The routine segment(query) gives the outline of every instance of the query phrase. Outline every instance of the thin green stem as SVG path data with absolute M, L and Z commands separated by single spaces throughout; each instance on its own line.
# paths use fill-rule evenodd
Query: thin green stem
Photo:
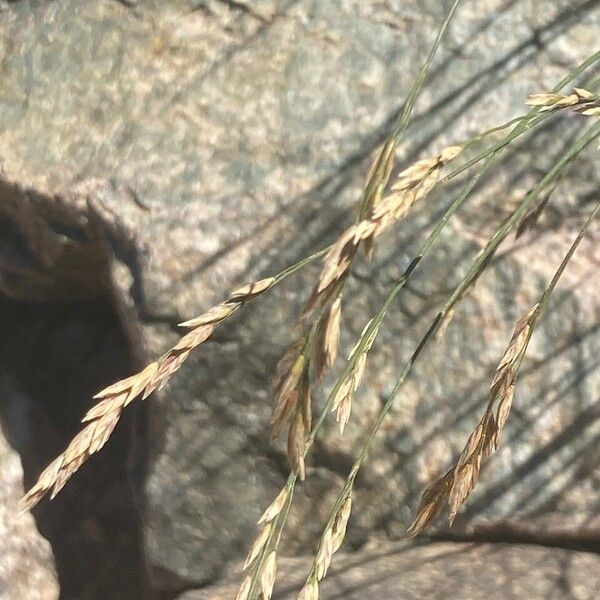
M 455 0 L 448 12 L 444 21 L 439 29 L 434 43 L 409 92 L 402 111 L 395 124 L 391 133 L 384 143 L 378 159 L 364 192 L 358 215 L 358 220 L 364 219 L 372 202 L 379 190 L 381 192 L 387 183 L 389 172 L 387 165 L 389 155 L 394 152 L 395 148 L 410 120 L 413 110 L 434 57 L 445 34 L 451 20 L 461 0 Z
M 559 266 L 548 286 L 543 293 L 538 303 L 538 305 L 532 318 L 532 325 L 527 339 L 527 343 L 533 332 L 533 324 L 539 317 L 546 307 L 549 299 L 568 264 L 592 222 L 600 213 L 600 201 L 590 215 L 589 215 Z

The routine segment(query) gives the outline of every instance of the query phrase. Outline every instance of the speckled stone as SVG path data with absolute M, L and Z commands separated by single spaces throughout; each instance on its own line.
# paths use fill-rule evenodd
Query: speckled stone
M 0 154 L 2 165 L 0 215 L 18 235 L 3 240 L 0 253 L 11 276 L 0 270 L 0 289 L 16 297 L 92 294 L 105 283 L 89 263 L 99 246 L 111 260 L 110 273 L 127 329 L 148 358 L 159 355 L 177 339 L 174 325 L 205 310 L 236 286 L 277 271 L 331 241 L 349 223 L 374 150 L 393 121 L 450 3 L 437 1 L 289 0 L 231 3 L 215 1 L 137 1 L 134 8 L 109 0 L 8 3 L 0 16 Z M 159 588 L 171 590 L 215 578 L 227 562 L 245 554 L 256 520 L 283 483 L 287 468 L 282 445 L 268 446 L 269 390 L 277 359 L 291 339 L 294 320 L 318 270 L 311 266 L 236 316 L 187 362 L 164 393 L 151 403 L 150 463 L 144 488 L 139 490 L 145 512 L 147 559 Z M 450 465 L 484 407 L 487 386 L 516 319 L 530 308 L 549 279 L 598 189 L 597 151 L 589 149 L 560 185 L 538 228 L 520 241 L 502 246 L 490 269 L 462 304 L 444 338 L 432 344 L 414 370 L 376 442 L 370 461 L 357 480 L 356 515 L 348 532 L 349 544 L 360 545 L 376 530 L 398 537 L 409 523 L 423 486 Z M 457 532 L 477 521 L 554 519 L 576 531 L 598 516 L 599 404 L 598 283 L 591 277 L 599 262 L 598 243 L 583 243 L 533 340 L 501 448 L 455 527 Z M 526 94 L 548 89 L 588 54 L 596 43 L 600 17 L 597 1 L 514 1 L 489 0 L 462 4 L 436 59 L 397 160 L 399 165 L 522 113 Z M 487 177 L 474 199 L 454 218 L 389 313 L 376 344 L 344 439 L 332 428 L 317 442 L 287 535 L 287 552 L 308 551 L 360 442 L 404 364 L 441 303 L 496 226 L 585 123 L 568 116 L 535 132 Z M 381 239 L 374 265 L 359 264 L 345 296 L 342 344 L 346 352 L 457 188 L 433 196 L 404 224 Z M 79 279 L 72 281 L 73 263 L 82 267 Z

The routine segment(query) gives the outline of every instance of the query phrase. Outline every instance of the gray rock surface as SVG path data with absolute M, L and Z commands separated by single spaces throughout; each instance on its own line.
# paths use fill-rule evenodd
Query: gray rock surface
M 23 472 L 18 454 L 8 443 L 0 428 L 0 599 L 5 600 L 54 600 L 59 598 L 59 588 L 50 544 L 38 533 L 32 514 L 20 514 L 18 510 L 18 501 L 23 493 Z
M 488 544 L 456 544 L 440 543 L 422 546 L 413 546 L 400 543 L 377 543 L 357 554 L 343 554 L 335 557 L 332 567 L 320 590 L 321 598 L 352 600 L 375 597 L 379 600 L 420 600 L 424 598 L 435 600 L 511 600 L 516 599 L 541 600 L 592 600 L 600 594 L 599 559 L 598 555 L 529 546 Z M 280 582 L 272 598 L 279 600 L 295 598 L 305 579 L 309 564 L 304 558 L 282 560 L 279 566 Z M 236 585 L 232 582 L 182 594 L 177 600 L 223 600 L 235 597 Z
M 122 321 L 135 346 L 150 359 L 177 340 L 174 324 L 207 309 L 235 286 L 275 272 L 334 239 L 352 217 L 373 149 L 387 132 L 444 16 L 440 2 L 200 1 L 138 1 L 134 9 L 110 0 L 11 2 L 0 15 L 0 126 L 1 190 L 0 291 L 14 299 L 68 299 L 115 292 Z M 151 401 L 148 475 L 138 491 L 144 512 L 146 555 L 157 588 L 171 592 L 216 578 L 228 561 L 242 556 L 253 534 L 255 520 L 277 492 L 288 472 L 282 445 L 268 446 L 269 388 L 277 359 L 291 339 L 294 319 L 318 272 L 312 266 L 236 316 L 190 359 L 163 394 Z M 410 378 L 357 484 L 357 512 L 347 536 L 350 546 L 361 545 L 375 529 L 395 538 L 409 523 L 424 485 L 448 466 L 481 413 L 491 375 L 516 319 L 529 309 L 551 276 L 598 186 L 597 152 L 590 151 L 569 171 L 537 230 L 503 250 L 458 312 L 445 337 L 431 347 Z M 597 284 L 591 276 L 598 265 L 598 244 L 583 244 L 532 344 L 502 447 L 455 527 L 466 532 L 477 521 L 553 522 L 576 531 L 591 527 L 598 514 L 599 357 Z M 398 158 L 399 165 L 522 113 L 525 95 L 549 88 L 594 48 L 600 19 L 597 1 L 519 2 L 464 2 L 441 50 Z M 317 444 L 289 528 L 287 551 L 309 550 L 363 435 L 437 308 L 498 223 L 583 124 L 570 116 L 536 132 L 489 177 L 473 202 L 453 220 L 389 315 L 374 351 L 345 437 L 332 427 Z M 347 351 L 450 197 L 440 193 L 381 241 L 374 265 L 360 264 L 346 294 L 343 345 Z

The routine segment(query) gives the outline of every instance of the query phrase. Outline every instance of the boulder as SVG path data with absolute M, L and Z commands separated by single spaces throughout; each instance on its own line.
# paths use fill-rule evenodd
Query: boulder
M 274 273 L 327 244 L 351 222 L 373 152 L 389 130 L 444 17 L 445 5 L 433 1 L 345 2 L 262 0 L 257 2 L 56 0 L 10 2 L 0 14 L 0 232 L 0 291 L 12 299 L 60 302 L 108 295 L 130 341 L 145 361 L 158 356 L 179 339 L 176 324 L 203 312 L 237 286 Z M 270 387 L 278 358 L 293 339 L 294 322 L 319 270 L 313 264 L 240 311 L 192 355 L 164 392 L 149 400 L 146 477 L 134 479 L 144 528 L 145 556 L 156 588 L 168 594 L 215 579 L 227 563 L 243 556 L 254 534 L 254 523 L 281 487 L 288 471 L 283 444 L 268 445 Z M 444 337 L 427 348 L 392 410 L 358 479 L 348 545 L 359 548 L 375 530 L 397 538 L 411 521 L 423 487 L 452 463 L 485 406 L 488 386 L 515 321 L 538 301 L 598 189 L 597 157 L 590 149 L 561 182 L 536 229 L 502 246 L 486 273 L 459 307 Z M 592 274 L 598 259 L 596 245 L 583 243 L 532 340 L 502 444 L 454 528 L 460 533 L 479 521 L 554 522 L 578 532 L 597 517 L 599 300 Z M 398 167 L 518 115 L 528 93 L 547 90 L 587 56 L 596 41 L 600 18 L 595 1 L 546 3 L 488 1 L 461 5 L 435 60 L 413 122 L 398 150 Z M 342 438 L 330 421 L 309 458 L 307 482 L 301 486 L 285 538 L 287 553 L 310 550 L 359 446 L 401 370 L 442 303 L 496 227 L 585 124 L 585 118 L 568 113 L 535 131 L 504 157 L 446 229 L 390 311 L 373 349 L 346 434 Z M 410 218 L 378 241 L 374 264 L 359 261 L 345 293 L 342 344 L 345 355 L 458 188 L 455 184 L 416 208 Z M 314 396 L 321 407 L 334 374 Z

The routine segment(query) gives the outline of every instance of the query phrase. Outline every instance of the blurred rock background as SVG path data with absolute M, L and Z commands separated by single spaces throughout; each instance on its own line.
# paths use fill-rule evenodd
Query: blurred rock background
M 0 3 L 0 475 L 0 599 L 61 598 L 230 598 L 218 582 L 231 576 L 254 535 L 254 523 L 281 487 L 288 470 L 283 446 L 268 444 L 270 385 L 278 358 L 293 338 L 293 322 L 317 275 L 318 265 L 309 267 L 236 315 L 193 355 L 163 393 L 131 406 L 106 449 L 87 463 L 53 502 L 45 502 L 30 515 L 18 516 L 15 499 L 78 430 L 78 422 L 98 389 L 132 372 L 177 341 L 177 323 L 204 311 L 236 286 L 276 272 L 333 240 L 352 219 L 373 151 L 388 131 L 451 3 L 431 0 L 238 0 L 20 0 Z M 416 564 L 426 585 L 406 597 L 518 597 L 595 598 L 600 591 L 597 553 L 600 548 L 600 397 L 600 323 L 598 226 L 579 248 L 529 349 L 503 444 L 451 532 L 439 527 L 434 536 L 451 542 L 407 546 L 397 541 L 411 520 L 424 484 L 448 468 L 482 411 L 490 378 L 516 319 L 529 309 L 549 280 L 599 191 L 598 152 L 594 147 L 570 167 L 536 228 L 516 241 L 511 237 L 458 311 L 447 332 L 415 368 L 359 480 L 341 571 L 356 560 L 370 566 L 333 581 L 329 597 L 352 597 L 346 586 L 391 599 L 410 586 Z M 523 113 L 526 95 L 549 89 L 597 48 L 600 1 L 464 0 L 440 49 L 397 160 L 399 166 Z M 317 442 L 287 530 L 286 554 L 308 554 L 367 427 L 373 422 L 397 375 L 444 299 L 495 228 L 587 123 L 569 113 L 533 132 L 506 155 L 448 227 L 388 315 L 375 347 L 344 438 L 332 427 Z M 346 352 L 458 188 L 458 181 L 417 208 L 408 221 L 379 240 L 373 265 L 358 264 L 345 297 L 343 345 Z M 388 588 L 368 587 L 376 571 Z M 374 543 L 387 553 L 384 563 L 372 553 Z M 448 571 L 461 575 L 448 587 Z M 583 83 L 599 75 L 592 67 Z M 315 400 L 321 402 L 333 376 Z

